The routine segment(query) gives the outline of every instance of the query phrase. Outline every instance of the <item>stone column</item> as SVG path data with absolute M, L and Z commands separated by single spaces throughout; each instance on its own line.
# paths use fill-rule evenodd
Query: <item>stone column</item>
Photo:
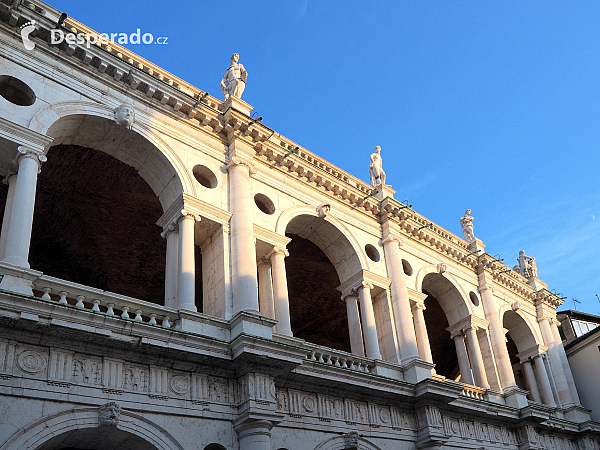
M 9 219 L 3 262 L 25 268 L 29 268 L 28 258 L 34 211 L 37 177 L 41 164 L 47 160 L 46 156 L 40 153 L 21 146 L 18 149 L 18 171 L 15 183 L 14 192 Z
M 258 274 L 259 296 L 260 314 L 273 319 L 275 318 L 274 308 L 273 285 L 271 271 L 271 261 L 267 258 L 261 258 L 257 268 Z
M 550 325 L 556 347 L 558 351 L 562 364 L 563 369 L 570 392 L 574 404 L 580 406 L 581 404 L 580 400 L 573 377 L 564 348 L 560 334 L 557 326 L 558 322 L 555 318 L 550 321 Z
M 522 363 L 524 373 L 526 382 L 528 387 L 528 389 L 531 395 L 531 400 L 536 402 L 541 403 L 541 399 L 540 394 L 534 372 L 530 361 L 525 359 Z
M 411 309 L 412 310 L 414 327 L 416 336 L 419 354 L 424 361 L 431 363 L 433 362 L 430 345 L 426 326 L 423 311 L 425 310 L 425 306 L 423 302 L 413 301 Z
M 542 359 L 542 355 L 537 355 L 534 359 L 534 364 L 541 395 L 542 401 L 546 404 L 552 407 L 556 407 L 554 400 L 550 383 L 549 378 Z
M 252 199 L 250 184 L 250 176 L 254 169 L 249 161 L 236 157 L 232 157 L 227 165 L 229 176 L 229 196 L 232 215 L 231 220 L 231 238 L 233 301 L 233 314 L 242 311 L 259 311 L 257 284 L 256 252 L 254 238 L 252 207 L 254 203 Z
M 275 327 L 277 332 L 284 335 L 292 336 L 288 294 L 286 273 L 285 268 L 285 257 L 289 255 L 285 247 L 275 247 L 270 254 L 270 259 L 272 267 L 273 289 L 273 293 L 275 308 L 275 318 L 278 322 Z
M 470 358 L 476 385 L 486 389 L 490 388 L 488 382 L 482 357 L 477 336 L 476 328 L 472 326 L 466 330 L 466 334 Z
M 465 344 L 464 337 L 462 334 L 456 334 L 453 338 L 455 345 L 461 376 L 461 381 L 466 384 L 473 385 L 473 381 L 470 364 Z
M 354 355 L 365 356 L 362 330 L 359 313 L 356 292 L 354 291 L 342 296 L 342 298 L 346 303 L 347 314 L 351 351 Z
M 239 443 L 240 444 L 239 448 L 245 450 L 271 450 L 270 434 L 273 424 L 267 420 L 247 420 L 242 423 L 235 425 L 235 429 L 238 435 Z
M 380 352 L 373 306 L 371 296 L 372 285 L 364 281 L 358 288 L 363 333 L 366 355 L 368 358 L 381 360 L 382 358 Z
M 177 291 L 177 308 L 192 311 L 197 311 L 195 304 L 195 266 L 194 243 L 194 226 L 197 216 L 187 211 L 182 211 L 182 216 L 178 219 L 179 233 L 178 266 L 178 271 L 177 278 L 178 282 Z
M 179 234 L 175 223 L 170 223 L 161 234 L 162 237 L 166 239 L 166 253 L 165 276 L 165 307 L 177 308 L 177 288 L 178 272 Z
M 5 208 L 0 236 L 0 262 L 4 257 L 8 232 L 8 227 L 10 219 L 10 215 L 12 207 L 16 182 L 16 174 L 11 173 L 2 181 L 8 185 L 8 192 L 5 204 Z
M 392 307 L 397 336 L 398 344 L 400 348 L 401 358 L 403 364 L 415 359 L 419 358 L 419 354 L 414 327 L 411 317 L 411 313 L 410 302 L 399 247 L 401 243 L 398 239 L 389 234 L 381 242 L 384 249 L 385 260 L 387 272 L 391 282 L 390 288 L 392 300 Z
M 574 404 L 567 381 L 559 353 L 550 325 L 549 320 L 543 315 L 538 321 L 541 330 L 544 343 L 548 348 L 547 352 L 552 373 L 557 392 L 558 400 L 563 407 L 573 406 Z
M 505 390 L 509 388 L 517 386 L 515 380 L 506 344 L 506 339 L 503 327 L 499 317 L 499 313 L 494 300 L 492 288 L 486 284 L 483 278 L 484 273 L 479 273 L 479 291 L 481 295 L 483 307 L 485 312 L 485 317 L 489 324 L 490 339 L 494 356 L 497 366 L 501 387 Z

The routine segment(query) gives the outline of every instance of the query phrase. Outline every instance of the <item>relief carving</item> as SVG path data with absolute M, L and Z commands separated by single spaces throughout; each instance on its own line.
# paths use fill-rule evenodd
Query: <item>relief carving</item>
M 43 354 L 37 351 L 31 350 L 25 350 L 18 356 L 17 360 L 17 364 L 20 370 L 26 373 L 35 374 L 40 372 L 45 369 L 46 365 L 46 359 Z
M 91 360 L 73 359 L 73 371 L 71 381 L 76 383 L 91 384 L 100 384 L 101 380 L 101 375 L 100 362 Z
M 118 425 L 121 412 L 121 407 L 117 403 L 113 402 L 109 402 L 99 407 L 98 412 L 98 416 L 99 426 L 110 426 L 115 427 Z

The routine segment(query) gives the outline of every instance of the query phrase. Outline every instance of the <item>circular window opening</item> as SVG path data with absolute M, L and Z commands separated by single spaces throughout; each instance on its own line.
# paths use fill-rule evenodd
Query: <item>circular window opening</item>
M 273 202 L 265 195 L 259 193 L 254 196 L 254 200 L 256 205 L 262 212 L 266 214 L 271 215 L 275 212 L 275 206 Z
M 204 187 L 212 189 L 217 187 L 218 181 L 215 174 L 207 167 L 203 165 L 196 165 L 193 169 L 193 174 L 196 180 Z
M 365 250 L 367 255 L 371 260 L 375 262 L 379 262 L 380 260 L 380 254 L 378 250 L 372 245 L 368 243 L 365 247 Z
M 470 299 L 472 303 L 476 306 L 479 306 L 479 298 L 476 293 L 475 294 L 472 290 L 469 294 Z
M 11 76 L 5 75 L 0 75 L 0 95 L 8 101 L 19 106 L 32 106 L 36 100 L 36 96 L 32 89 L 26 84 L 20 80 Z
M 410 276 L 413 274 L 413 270 L 409 262 L 404 259 L 402 259 L 402 264 L 404 273 L 408 276 Z

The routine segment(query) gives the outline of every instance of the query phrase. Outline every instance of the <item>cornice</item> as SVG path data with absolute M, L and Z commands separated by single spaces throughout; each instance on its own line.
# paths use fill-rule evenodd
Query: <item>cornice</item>
M 258 239 L 274 246 L 279 246 L 286 247 L 291 240 L 291 239 L 285 236 L 265 228 L 256 224 L 253 225 L 254 236 Z
M 12 122 L 4 118 L 0 117 L 0 138 L 4 138 L 15 143 L 15 144 L 24 146 L 43 153 L 50 145 L 54 138 L 36 132 L 30 129 Z

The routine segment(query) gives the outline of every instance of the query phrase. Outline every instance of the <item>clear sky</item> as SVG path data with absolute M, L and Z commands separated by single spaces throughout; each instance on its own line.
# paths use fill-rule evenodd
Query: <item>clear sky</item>
M 487 245 L 486 252 L 501 255 L 512 268 L 521 249 L 537 260 L 540 278 L 568 299 L 562 308 L 573 308 L 572 297 L 581 301 L 577 309 L 600 315 L 600 205 L 600 28 L 600 3 L 596 0 L 561 1 L 519 0 L 458 1 L 293 1 L 247 2 L 124 0 L 83 1 L 49 0 L 50 4 L 99 32 L 145 32 L 168 37 L 168 45 L 129 45 L 132 50 L 201 89 L 222 99 L 219 83 L 233 52 L 238 52 L 249 74 L 243 98 L 264 118 L 264 124 L 360 178 L 368 182 L 368 155 L 380 144 L 388 183 L 393 185 L 398 200 L 408 199 L 414 209 L 460 237 L 459 219 L 467 208 L 473 209 L 475 235 Z

